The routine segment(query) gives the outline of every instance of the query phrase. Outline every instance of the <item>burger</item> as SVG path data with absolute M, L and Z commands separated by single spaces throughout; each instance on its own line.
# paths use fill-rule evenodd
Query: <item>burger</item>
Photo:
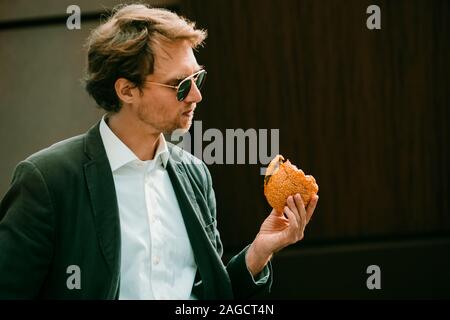
M 286 205 L 287 198 L 298 193 L 301 195 L 305 207 L 307 207 L 313 196 L 317 193 L 319 189 L 314 177 L 310 175 L 305 175 L 303 171 L 284 159 L 282 155 L 277 155 L 270 163 L 266 171 L 264 182 L 264 194 L 270 206 L 281 213 Z

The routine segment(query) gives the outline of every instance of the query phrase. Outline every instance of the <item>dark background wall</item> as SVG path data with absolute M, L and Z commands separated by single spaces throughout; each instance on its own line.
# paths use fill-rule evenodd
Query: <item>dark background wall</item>
M 382 31 L 371 31 L 366 28 L 366 8 L 374 1 L 282 1 L 220 1 L 209 2 L 190 0 L 189 15 L 209 29 L 208 46 L 198 54 L 209 69 L 208 87 L 199 114 L 205 125 L 221 128 L 280 128 L 280 152 L 316 177 L 320 188 L 320 204 L 308 237 L 317 239 L 394 234 L 412 234 L 450 230 L 449 203 L 449 136 L 446 130 L 449 102 L 450 40 L 449 3 L 445 1 L 387 1 L 378 3 L 382 9 Z M 255 219 L 249 212 L 259 214 L 268 210 L 261 193 L 262 180 L 257 169 L 244 166 L 216 166 L 211 168 L 218 180 L 227 182 L 216 185 L 219 194 L 228 194 L 221 203 L 222 209 L 229 213 L 238 209 L 248 213 L 242 217 L 244 235 Z M 238 243 L 242 235 L 238 232 L 229 240 Z M 230 188 L 239 181 L 240 188 Z
M 443 0 L 356 1 L 320 0 L 247 1 L 227 0 L 186 0 L 164 3 L 193 20 L 210 33 L 205 47 L 198 52 L 198 60 L 208 68 L 208 82 L 195 118 L 202 120 L 203 131 L 209 128 L 280 129 L 280 153 L 316 178 L 320 186 L 318 208 L 302 242 L 284 250 L 274 257 L 275 280 L 272 298 L 423 298 L 450 297 L 450 268 L 449 149 L 448 110 L 450 106 L 449 79 L 450 61 L 450 2 Z M 98 21 L 94 15 L 92 20 L 82 22 L 82 31 L 67 31 L 65 22 L 33 25 L 27 28 L 9 24 L 0 29 L 0 58 L 1 64 L 0 133 L 3 158 L 0 164 L 0 193 L 5 193 L 15 164 L 29 154 L 60 139 L 83 132 L 101 116 L 78 82 L 84 67 L 83 40 Z M 263 196 L 263 178 L 260 174 L 260 165 L 211 165 L 218 205 L 218 218 L 227 257 L 252 240 L 270 209 Z M 32 11 L 30 17 L 65 16 L 66 5 L 53 3 L 38 10 L 19 1 L 15 11 L 9 4 L 7 15 L 2 9 L 1 21 L 22 21 L 24 12 Z M 382 290 L 371 291 L 366 288 L 366 267 L 372 264 L 380 265 L 382 273 Z M 366 9 L 371 3 L 381 6 L 382 30 L 373 31 L 366 29 Z M 102 11 L 101 3 L 91 2 L 88 12 L 94 13 Z
M 280 152 L 307 172 L 314 175 L 319 184 L 320 201 L 305 240 L 275 258 L 282 280 L 275 285 L 276 295 L 294 297 L 428 297 L 443 295 L 450 298 L 450 277 L 441 269 L 449 266 L 450 254 L 449 247 L 430 240 L 449 235 L 450 230 L 449 137 L 450 78 L 448 74 L 450 67 L 450 1 L 389 1 L 287 0 L 283 1 L 216 1 L 186 0 L 183 7 L 187 15 L 209 30 L 207 46 L 198 55 L 208 68 L 208 84 L 199 113 L 204 126 L 222 128 L 280 128 Z M 250 241 L 269 210 L 262 193 L 263 180 L 259 175 L 258 166 L 216 166 L 211 167 L 216 186 L 224 242 L 237 247 L 244 241 Z M 384 265 L 386 273 L 391 275 L 383 292 L 369 292 L 365 285 L 365 266 L 378 262 Z M 373 31 L 366 29 L 366 8 L 373 3 L 379 5 L 382 13 L 382 30 Z M 331 250 L 332 243 L 340 243 L 346 252 Z M 320 248 L 320 252 L 303 250 L 305 245 Z M 309 276 L 291 279 L 297 274 Z M 408 241 L 417 245 L 407 246 Z

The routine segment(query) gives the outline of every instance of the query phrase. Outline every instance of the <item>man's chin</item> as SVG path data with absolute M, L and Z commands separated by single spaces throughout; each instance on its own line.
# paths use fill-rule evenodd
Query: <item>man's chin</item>
M 192 124 L 192 121 L 188 121 L 190 122 L 185 124 L 180 124 L 177 128 L 169 130 L 166 131 L 168 132 L 164 132 L 164 134 L 169 135 L 183 135 L 188 132 Z

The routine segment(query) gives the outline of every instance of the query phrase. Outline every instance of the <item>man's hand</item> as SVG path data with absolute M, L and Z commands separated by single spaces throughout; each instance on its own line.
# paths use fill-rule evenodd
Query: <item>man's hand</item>
M 253 276 L 257 275 L 265 266 L 271 258 L 273 254 L 287 246 L 295 243 L 303 239 L 305 227 L 309 222 L 315 210 L 319 197 L 316 195 L 312 197 L 307 209 L 305 208 L 300 194 L 296 194 L 294 197 L 290 196 L 287 200 L 287 205 L 282 212 L 277 212 L 274 208 L 271 213 L 265 220 L 262 225 L 258 234 L 248 250 L 246 257 L 246 263 L 249 270 Z

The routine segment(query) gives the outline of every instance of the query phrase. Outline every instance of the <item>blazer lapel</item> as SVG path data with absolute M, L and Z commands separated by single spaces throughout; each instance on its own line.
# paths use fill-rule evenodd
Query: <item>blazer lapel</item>
M 90 196 L 94 221 L 97 232 L 98 239 L 102 252 L 111 272 L 112 279 L 112 283 L 110 295 L 114 296 L 117 291 L 120 272 L 120 248 L 121 244 L 120 233 L 120 224 L 118 207 L 113 177 L 107 156 L 100 136 L 99 123 L 89 130 L 85 138 L 85 152 L 91 160 L 84 165 L 84 170 L 88 189 Z
M 217 252 L 209 240 L 202 224 L 203 218 L 197 203 L 195 197 L 191 184 L 182 163 L 169 157 L 167 168 L 182 214 L 193 250 L 195 258 L 204 287 L 204 295 L 206 299 L 232 299 L 232 294 L 231 283 L 229 277 Z

